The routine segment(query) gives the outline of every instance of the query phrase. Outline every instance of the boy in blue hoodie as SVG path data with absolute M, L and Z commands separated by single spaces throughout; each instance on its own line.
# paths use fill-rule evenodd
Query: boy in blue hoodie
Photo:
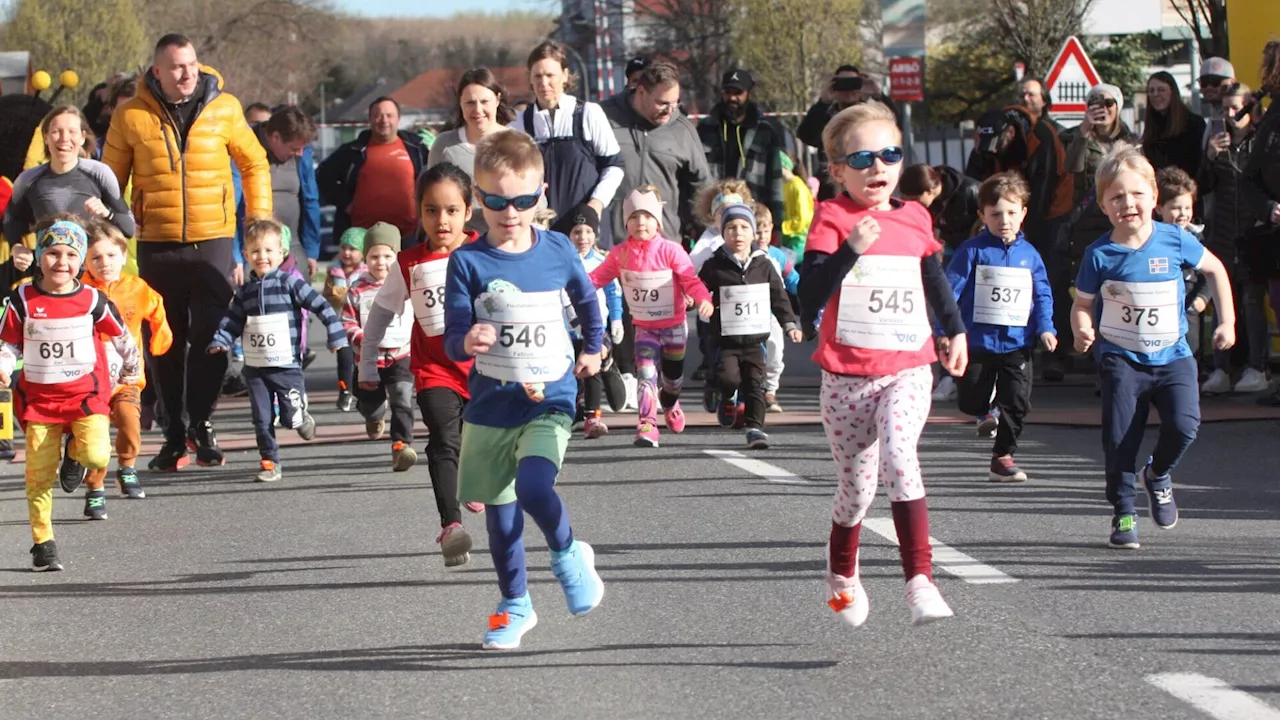
M 959 410 L 975 417 L 990 415 L 993 404 L 999 412 L 989 478 L 993 482 L 1024 482 L 1028 476 L 1014 463 L 1017 441 L 1030 408 L 1032 381 L 1032 355 L 1038 338 L 1050 353 L 1058 346 L 1053 321 L 1052 292 L 1043 260 L 1020 230 L 1027 213 L 1031 188 L 1016 171 L 991 176 L 979 188 L 979 208 L 985 227 L 982 233 L 964 242 L 953 255 L 947 274 L 966 325 L 970 360 L 966 373 L 957 383 Z

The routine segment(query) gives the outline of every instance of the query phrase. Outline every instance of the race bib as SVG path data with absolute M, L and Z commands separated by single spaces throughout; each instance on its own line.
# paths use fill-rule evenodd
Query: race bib
M 565 325 L 560 290 L 524 293 L 511 288 L 514 292 L 486 292 L 475 301 L 477 321 L 494 326 L 497 339 L 487 352 L 476 354 L 475 367 L 480 374 L 505 382 L 544 383 L 559 380 L 571 366 L 573 359 L 572 347 Z
M 242 338 L 245 364 L 252 367 L 285 367 L 294 363 L 294 356 L 287 313 L 273 313 L 266 315 L 247 317 Z
M 1179 280 L 1171 280 L 1155 282 L 1138 282 L 1104 281 L 1099 296 L 1102 301 L 1102 314 L 1099 329 L 1101 336 L 1121 348 L 1139 353 L 1151 353 L 1176 344 L 1182 337 L 1180 321 L 1181 311 L 1178 295 Z
M 23 373 L 28 382 L 39 384 L 62 384 L 74 381 L 93 372 L 97 360 L 92 318 L 86 315 L 71 318 L 51 319 L 28 319 L 24 326 L 23 359 Z
M 410 343 L 412 325 L 406 318 L 416 315 L 411 301 L 406 303 L 401 311 L 393 316 L 378 347 L 384 350 L 397 350 Z M 375 303 L 377 292 L 367 292 L 362 294 L 360 299 L 361 321 L 362 326 L 367 323 Z
M 109 340 L 103 343 L 110 381 L 111 380 L 114 385 L 119 386 L 123 370 L 123 359 L 116 349 L 112 342 Z
M 975 274 L 973 322 L 1014 327 L 1024 327 L 1029 323 L 1033 300 L 1033 281 L 1030 269 L 997 266 L 978 265 Z
M 675 303 L 675 288 L 672 271 L 668 269 L 653 271 L 621 271 L 621 279 L 625 298 L 633 319 L 643 321 L 653 321 L 668 320 L 676 318 Z
M 901 351 L 918 351 L 931 337 L 921 278 L 920 258 L 888 255 L 860 256 L 842 282 L 840 299 L 837 309 L 835 340 L 841 344 L 866 349 Z
M 444 333 L 444 315 L 445 281 L 448 259 L 440 259 L 412 266 L 409 273 L 410 285 L 410 298 L 415 320 L 428 337 L 437 337 Z
M 770 287 L 768 282 L 737 286 L 725 286 L 720 288 L 720 307 L 721 335 L 726 336 L 739 336 L 769 334 L 770 330 Z

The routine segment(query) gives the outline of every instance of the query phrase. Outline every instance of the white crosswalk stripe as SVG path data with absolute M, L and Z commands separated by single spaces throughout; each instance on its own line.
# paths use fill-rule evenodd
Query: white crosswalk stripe
M 1147 682 L 1186 702 L 1211 717 L 1221 720 L 1280 720 L 1280 711 L 1250 694 L 1235 688 L 1218 679 L 1194 673 L 1159 673 L 1146 676 Z

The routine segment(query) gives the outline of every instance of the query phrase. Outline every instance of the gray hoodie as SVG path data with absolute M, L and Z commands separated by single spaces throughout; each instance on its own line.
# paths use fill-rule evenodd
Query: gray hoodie
M 615 197 L 621 199 L 641 185 L 652 184 L 658 188 L 661 198 L 666 204 L 662 221 L 662 234 L 680 243 L 682 218 L 692 218 L 692 202 L 699 187 L 711 180 L 702 145 L 694 125 L 687 117 L 678 112 L 664 125 L 656 127 L 635 112 L 630 104 L 630 92 L 624 92 L 605 100 L 601 105 L 616 135 L 624 165 L 624 179 Z M 627 237 L 621 201 L 614 201 L 609 209 L 609 216 L 618 242 Z

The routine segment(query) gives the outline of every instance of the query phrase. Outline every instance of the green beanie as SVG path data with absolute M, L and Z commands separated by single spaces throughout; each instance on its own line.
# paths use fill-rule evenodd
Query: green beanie
M 789 171 L 794 171 L 794 163 L 790 156 L 784 151 L 780 151 L 781 163 L 782 168 Z
M 340 246 L 346 246 L 363 252 L 365 248 L 365 237 L 367 232 L 364 228 L 354 227 L 349 227 L 342 235 L 340 239 Z
M 281 241 L 283 255 L 288 256 L 290 252 L 292 240 L 292 232 L 289 226 L 282 224 Z

